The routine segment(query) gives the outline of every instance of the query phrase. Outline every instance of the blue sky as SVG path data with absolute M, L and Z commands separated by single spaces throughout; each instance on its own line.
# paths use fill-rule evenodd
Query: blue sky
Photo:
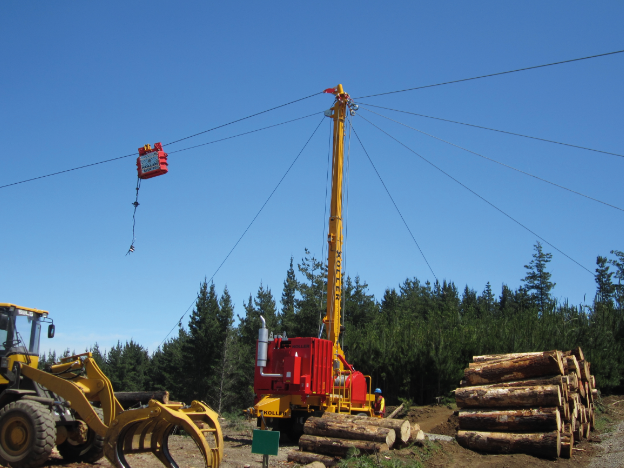
M 0 185 L 132 153 L 142 144 L 172 141 L 340 84 L 357 97 L 624 49 L 622 2 L 246 2 L 109 2 L 3 2 L 0 7 L 2 165 Z M 143 182 L 138 202 L 136 253 L 125 257 L 132 238 L 132 206 L 136 176 L 135 157 L 1 189 L 0 300 L 49 310 L 57 325 L 57 338 L 42 342 L 43 350 L 71 348 L 79 352 L 97 342 L 105 348 L 132 338 L 153 351 L 193 300 L 202 279 L 211 277 L 317 126 L 321 115 L 235 139 L 170 155 L 169 174 Z M 624 213 L 512 171 L 366 112 L 363 108 L 352 122 L 438 278 L 482 291 L 488 281 L 498 295 L 502 284 L 519 287 L 537 238 L 372 127 L 361 116 L 372 121 L 592 271 L 597 256 L 623 249 Z M 607 57 L 427 89 L 363 99 L 373 104 L 515 132 L 623 154 L 624 53 Z M 227 285 L 240 315 L 245 301 L 263 283 L 279 298 L 291 254 L 298 262 L 306 247 L 319 257 L 323 249 L 324 205 L 329 125 L 326 120 L 249 231 L 213 280 L 219 292 Z M 377 298 L 409 277 L 434 279 L 357 142 L 351 140 L 346 273 L 366 280 Z M 623 209 L 624 158 L 525 139 L 387 111 L 377 111 L 413 127 Z M 331 95 L 318 96 L 167 147 L 170 152 L 318 112 L 331 107 Z M 557 297 L 577 304 L 590 303 L 596 289 L 593 276 L 547 245 Z

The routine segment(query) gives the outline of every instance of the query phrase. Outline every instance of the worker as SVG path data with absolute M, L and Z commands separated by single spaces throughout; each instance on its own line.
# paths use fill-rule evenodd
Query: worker
M 382 392 L 380 388 L 376 388 L 374 392 L 375 398 L 373 405 L 374 414 L 377 415 L 385 416 L 385 400 L 383 396 L 382 397 Z

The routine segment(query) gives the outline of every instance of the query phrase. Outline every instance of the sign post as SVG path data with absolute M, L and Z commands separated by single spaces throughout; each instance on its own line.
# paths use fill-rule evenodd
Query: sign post
M 269 464 L 269 455 L 278 456 L 280 432 L 278 431 L 272 431 L 257 429 L 253 431 L 252 446 L 251 453 L 262 454 L 263 456 L 263 468 L 268 468 Z

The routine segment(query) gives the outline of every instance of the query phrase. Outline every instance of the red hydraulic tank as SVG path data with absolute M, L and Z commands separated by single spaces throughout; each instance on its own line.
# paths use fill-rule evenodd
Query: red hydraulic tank
M 149 179 L 164 174 L 168 172 L 167 154 L 163 150 L 161 142 L 155 144 L 153 150 L 149 145 L 139 148 L 139 156 L 137 159 L 137 163 L 138 177 L 141 179 Z

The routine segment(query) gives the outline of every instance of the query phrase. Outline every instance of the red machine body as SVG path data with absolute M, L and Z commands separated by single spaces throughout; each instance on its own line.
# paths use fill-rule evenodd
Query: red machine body
M 346 390 L 350 393 L 353 403 L 365 403 L 367 396 L 367 385 L 364 375 L 357 371 L 344 375 L 342 381 L 333 381 L 333 369 L 332 342 L 328 340 L 308 337 L 283 340 L 278 337 L 268 343 L 267 358 L 267 366 L 262 370 L 265 375 L 270 374 L 275 375 L 262 377 L 260 368 L 255 366 L 254 390 L 256 403 L 261 399 L 262 395 L 299 395 L 304 402 L 308 396 L 319 396 L 323 403 L 328 395 Z M 274 376 L 279 373 L 281 377 Z
M 255 368 L 254 390 L 257 402 L 262 394 L 296 394 L 305 397 L 311 395 L 326 395 L 332 387 L 332 343 L 328 340 L 313 338 L 296 338 L 285 340 L 279 337 L 268 343 L 267 366 L 262 370 L 266 374 L 281 374 L 283 377 L 261 377 L 259 367 Z
M 155 144 L 153 150 L 148 144 L 138 149 L 139 153 L 136 164 L 137 164 L 138 176 L 141 179 L 147 179 L 162 175 L 168 172 L 167 154 L 163 150 L 161 142 Z

